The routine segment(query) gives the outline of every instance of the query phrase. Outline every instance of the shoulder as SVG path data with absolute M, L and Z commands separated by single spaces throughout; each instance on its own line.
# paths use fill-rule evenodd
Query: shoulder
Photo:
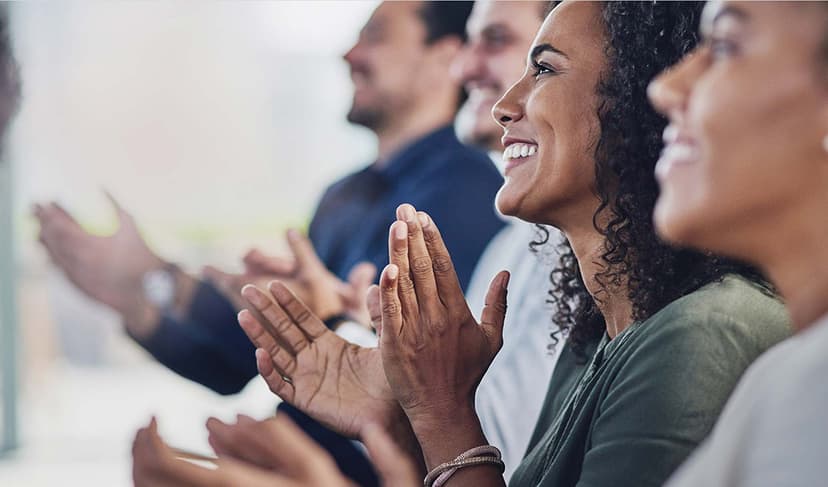
M 701 353 L 715 355 L 728 354 L 731 359 L 737 359 L 731 354 L 741 350 L 744 360 L 750 362 L 762 352 L 790 335 L 791 331 L 788 315 L 781 301 L 759 285 L 738 276 L 727 276 L 720 281 L 709 284 L 671 303 L 642 324 L 643 332 L 637 335 L 641 345 L 658 346 L 681 350 L 697 350 Z
M 790 328 L 787 315 L 781 302 L 756 285 L 740 277 L 727 277 L 721 281 L 710 284 L 675 301 L 638 326 L 620 352 L 613 384 L 620 389 L 646 389 L 659 390 L 687 402 L 683 409 L 699 402 L 706 408 L 712 403 L 717 407 L 725 401 L 746 369 L 765 351 L 790 335 Z

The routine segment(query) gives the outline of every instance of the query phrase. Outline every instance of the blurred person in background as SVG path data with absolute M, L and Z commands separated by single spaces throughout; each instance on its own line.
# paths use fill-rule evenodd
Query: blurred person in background
M 776 284 L 790 311 L 796 335 L 763 355 L 747 370 L 709 438 L 669 482 L 670 487 L 720 486 L 735 487 L 815 486 L 828 484 L 828 420 L 828 251 L 828 37 L 828 5 L 823 3 L 751 2 L 708 2 L 701 29 L 706 42 L 691 55 L 650 84 L 651 101 L 671 122 L 663 134 L 666 146 L 656 169 L 662 189 L 654 214 L 659 233 L 671 242 L 742 258 L 758 264 Z
M 503 225 L 491 202 L 503 179 L 484 153 L 459 143 L 451 126 L 462 97 L 459 83 L 447 74 L 465 39 L 465 24 L 472 6 L 471 2 L 413 2 L 386 2 L 379 5 L 344 58 L 350 67 L 355 92 L 347 120 L 371 129 L 378 138 L 378 158 L 373 164 L 332 184 L 324 194 L 311 221 L 307 239 L 296 231 L 288 233 L 288 243 L 296 254 L 285 259 L 264 258 L 258 251 L 247 254 L 245 279 L 286 279 L 334 329 L 341 323 L 357 287 L 342 282 L 357 264 L 365 260 L 378 267 L 387 264 L 387 224 L 393 220 L 395 207 L 405 201 L 415 202 L 445 222 L 450 249 L 460 258 L 456 264 L 465 287 L 481 251 Z M 104 237 L 90 235 L 58 204 L 37 205 L 34 212 L 41 225 L 40 239 L 55 264 L 88 296 L 118 311 L 128 334 L 163 364 L 179 374 L 223 394 L 238 393 L 257 373 L 253 348 L 236 322 L 238 288 L 226 295 L 208 281 L 191 275 L 154 253 L 141 237 L 135 220 L 113 200 L 121 225 L 116 234 Z M 362 456 L 346 441 L 309 422 L 296 411 L 286 408 L 319 441 L 341 454 L 336 460 L 359 481 L 370 485 L 372 479 L 363 477 Z M 357 268 L 356 282 L 365 283 L 370 273 Z
M 551 288 L 551 272 L 554 255 L 538 255 L 529 245 L 538 234 L 535 225 L 502 215 L 506 225 L 487 246 L 474 271 L 466 296 L 471 310 L 483 310 L 486 292 L 492 275 L 503 269 L 510 270 L 510 308 L 504 328 L 504 346 L 482 380 L 475 399 L 484 432 L 492 444 L 500 448 L 507 467 L 503 477 L 508 479 L 526 451 L 545 396 L 545 389 L 537 386 L 548 382 L 563 344 L 554 325 L 548 295 L 537 291 Z M 459 112 L 457 125 L 458 135 L 463 142 L 485 149 L 502 165 L 503 147 L 501 140 L 503 131 L 492 115 L 493 106 L 512 84 L 518 80 L 526 69 L 526 57 L 535 35 L 551 6 L 551 2 L 477 0 L 467 24 L 468 41 L 453 69 L 468 93 L 468 98 Z M 562 240 L 558 230 L 550 229 L 554 234 L 549 240 L 556 244 Z M 550 329 L 545 335 L 539 328 L 544 322 Z

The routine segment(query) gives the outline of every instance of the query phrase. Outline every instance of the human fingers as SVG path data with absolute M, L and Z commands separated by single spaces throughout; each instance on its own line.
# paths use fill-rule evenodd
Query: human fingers
M 284 373 L 277 369 L 271 356 L 264 349 L 256 348 L 255 355 L 257 369 L 272 392 L 287 402 L 293 404 L 295 400 L 296 392 L 291 378 Z
M 278 343 L 265 331 L 263 326 L 258 321 L 248 310 L 242 310 L 238 315 L 238 320 L 240 325 L 249 338 L 257 348 L 263 351 L 266 355 L 268 363 L 282 376 L 291 377 L 295 372 L 297 366 L 295 356 Z M 257 353 L 257 365 L 258 363 L 258 351 Z M 267 376 L 263 374 L 267 380 Z M 273 392 L 280 394 L 274 390 Z
M 377 336 L 381 338 L 382 332 L 382 309 L 380 293 L 381 293 L 379 285 L 373 285 L 366 291 L 366 303 L 372 325 L 376 331 Z
M 440 299 L 448 307 L 466 304 L 465 298 L 449 253 L 437 226 L 428 214 L 424 212 L 418 212 L 418 218 L 421 223 L 424 240 L 429 253 Z
M 395 286 L 399 295 L 398 300 L 400 304 L 402 313 L 405 318 L 415 321 L 419 321 L 419 309 L 413 280 L 412 280 L 409 266 L 408 247 L 408 231 L 406 223 L 402 221 L 396 221 L 390 226 L 389 237 L 389 263 L 395 265 L 397 272 L 395 279 Z
M 295 229 L 289 229 L 286 234 L 287 241 L 295 259 L 297 267 L 299 272 L 317 273 L 327 271 L 326 266 L 321 262 L 311 241 L 305 236 Z
M 265 254 L 258 249 L 254 248 L 247 252 L 243 258 L 243 262 L 249 272 L 253 273 L 272 274 L 283 276 L 290 276 L 294 274 L 296 270 L 296 260 L 292 257 L 271 256 Z
M 407 229 L 407 253 L 409 270 L 414 284 L 414 290 L 421 315 L 436 316 L 441 312 L 442 305 L 438 291 L 432 266 L 432 260 L 425 242 L 419 219 L 415 208 L 409 204 L 402 204 L 397 209 L 397 215 L 398 219 L 405 222 Z
M 308 338 L 280 305 L 267 294 L 253 285 L 247 285 L 242 288 L 241 294 L 266 322 L 262 329 L 267 330 L 275 342 L 279 342 L 287 348 L 289 352 L 295 355 L 308 346 L 309 342 Z M 263 342 L 261 347 L 267 349 L 272 344 Z
M 273 468 L 274 464 L 260 444 L 251 440 L 250 436 L 245 434 L 246 430 L 239 415 L 236 424 L 227 424 L 215 418 L 209 418 L 206 423 L 206 427 L 209 433 L 208 441 L 219 457 L 230 457 L 267 468 Z
M 324 323 L 305 306 L 305 305 L 284 283 L 277 280 L 273 281 L 269 284 L 269 290 L 279 306 L 283 309 L 295 325 L 299 327 L 311 341 L 321 336 L 328 331 Z
M 485 298 L 485 304 L 481 314 L 481 321 L 480 325 L 487 337 L 491 350 L 492 358 L 500 349 L 503 342 L 503 329 L 507 307 L 507 290 L 510 276 L 508 271 L 500 271 L 491 282 Z
M 399 268 L 394 264 L 389 264 L 383 271 L 380 278 L 380 309 L 383 337 L 383 343 L 387 343 L 391 336 L 395 342 L 402 332 L 403 319 L 398 289 L 398 279 L 400 275 Z

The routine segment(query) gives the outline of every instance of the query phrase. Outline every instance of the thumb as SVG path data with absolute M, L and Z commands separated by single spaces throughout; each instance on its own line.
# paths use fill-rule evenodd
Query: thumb
M 287 240 L 293 254 L 300 269 L 305 270 L 310 269 L 317 270 L 326 268 L 317 255 L 313 245 L 308 238 L 295 229 L 289 229 L 287 232 Z
M 348 276 L 348 282 L 357 289 L 366 289 L 373 283 L 377 273 L 377 269 L 375 265 L 369 262 L 362 262 L 354 267 L 350 272 Z
M 380 290 L 378 285 L 371 285 L 368 289 L 365 297 L 367 306 L 369 313 L 371 324 L 377 332 L 378 337 L 381 337 L 382 327 L 382 316 L 380 298 Z
M 481 314 L 481 327 L 487 337 L 492 350 L 493 354 L 497 353 L 502 345 L 502 336 L 505 317 L 507 306 L 507 291 L 510 275 L 508 271 L 500 271 L 491 282 L 485 298 L 485 305 Z
M 377 271 L 376 266 L 369 262 L 363 262 L 353 267 L 349 274 L 346 283 L 342 283 L 340 294 L 345 300 L 350 301 L 353 306 L 359 306 L 359 300 L 363 299 L 367 290 L 373 283 Z
M 123 207 L 108 190 L 104 189 L 103 191 L 106 197 L 115 210 L 119 229 L 120 229 L 126 226 L 135 229 L 135 224 L 132 215 L 126 211 Z
M 248 273 L 259 274 L 266 274 L 268 273 L 283 276 L 292 275 L 295 271 L 296 264 L 293 258 L 267 255 L 257 248 L 253 248 L 246 253 L 243 258 L 243 262 Z
M 203 277 L 225 291 L 231 284 L 235 277 L 234 275 L 223 271 L 213 266 L 208 265 L 203 267 L 202 272 Z

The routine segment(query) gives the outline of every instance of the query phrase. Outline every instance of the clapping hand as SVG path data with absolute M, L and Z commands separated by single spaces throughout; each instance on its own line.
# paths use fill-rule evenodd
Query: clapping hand
M 354 486 L 338 469 L 330 455 L 318 446 L 286 417 L 278 417 L 260 421 L 240 415 L 236 424 L 227 424 L 215 419 L 208 420 L 209 440 L 218 455 L 215 469 L 202 467 L 177 458 L 174 451 L 159 437 L 155 419 L 137 432 L 133 445 L 133 477 L 136 487 L 349 487 Z M 363 439 L 386 486 L 414 487 L 419 484 L 414 467 L 406 462 L 395 445 L 379 427 L 367 427 Z
M 238 311 L 248 306 L 239 291 L 249 283 L 264 289 L 270 281 L 278 279 L 288 286 L 315 314 L 323 320 L 333 316 L 343 314 L 364 325 L 368 325 L 368 316 L 364 301 L 366 290 L 373 283 L 376 272 L 375 266 L 367 262 L 359 264 L 352 269 L 346 282 L 341 280 L 327 269 L 318 256 L 310 240 L 296 230 L 288 230 L 287 239 L 292 255 L 287 257 L 268 256 L 256 249 L 249 251 L 243 259 L 245 268 L 243 273 L 237 274 L 226 273 L 212 266 L 205 267 L 203 273 L 233 304 Z

